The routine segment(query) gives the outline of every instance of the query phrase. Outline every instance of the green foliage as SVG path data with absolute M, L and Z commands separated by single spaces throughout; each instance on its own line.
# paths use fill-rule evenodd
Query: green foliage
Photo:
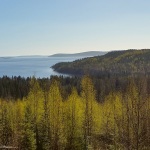
M 35 136 L 33 122 L 33 117 L 31 111 L 31 107 L 27 104 L 24 111 L 25 111 L 24 114 L 25 112 L 24 116 L 25 114 L 22 124 L 22 134 L 21 132 L 22 136 L 21 138 L 21 142 L 20 146 L 21 144 L 21 149 L 26 150 L 32 150 L 36 149 Z
M 10 117 L 11 117 L 10 114 L 11 116 L 9 109 L 10 103 L 6 104 L 8 103 L 4 101 L 1 101 L 1 105 L 0 108 L 1 106 L 0 121 L 0 143 L 4 143 L 4 145 L 12 144 L 12 141 L 11 140 L 13 136 L 12 137 L 13 133 L 11 124 L 12 122 L 10 121 L 12 121 Z
M 84 145 L 83 145 L 84 143 L 82 142 L 84 137 L 83 136 L 83 112 L 83 102 L 82 102 L 80 97 L 79 97 L 75 88 L 74 89 L 73 87 L 72 92 L 67 101 L 65 101 L 63 105 L 64 109 L 64 121 L 65 125 L 64 126 L 67 143 L 66 141 L 66 149 L 70 150 L 77 149 L 82 149 Z
M 30 88 L 29 90 L 29 86 L 30 78 L 26 78 L 26 79 L 22 77 L 18 76 L 19 77 L 12 77 L 12 78 L 5 76 L 4 76 L 0 78 L 0 97 L 2 98 L 9 99 L 7 100 L 12 99 L 23 99 L 23 97 L 27 96 L 29 92 Z
M 66 62 L 58 63 L 51 67 L 54 69 L 54 70 L 58 72 L 67 74 L 80 75 L 88 74 L 93 75 L 98 75 L 105 76 L 110 74 L 113 75 L 125 76 L 135 74 L 133 75 L 149 74 L 150 72 L 150 51 L 149 49 L 146 49 L 142 50 L 136 50 L 118 51 L 110 52 L 102 56 L 97 56 L 89 58 L 85 58 L 80 60 L 78 60 L 71 62 Z
M 76 88 L 73 86 L 70 93 L 67 97 L 63 98 L 62 85 L 59 78 L 52 78 L 49 89 L 45 90 L 40 87 L 40 83 L 37 79 L 33 78 L 30 84 L 30 91 L 27 97 L 22 100 L 15 101 L 11 100 L 0 100 L 0 146 L 4 145 L 8 146 L 17 147 L 22 150 L 73 150 L 96 149 L 112 150 L 113 149 L 130 149 L 135 150 L 150 149 L 150 126 L 149 128 L 150 120 L 150 98 L 148 92 L 148 81 L 145 79 L 139 79 L 138 84 L 131 78 L 127 78 L 127 85 L 123 91 L 112 91 L 108 93 L 103 102 L 99 103 L 97 101 L 95 88 L 92 79 L 88 76 L 84 76 L 81 81 L 81 90 L 79 93 Z

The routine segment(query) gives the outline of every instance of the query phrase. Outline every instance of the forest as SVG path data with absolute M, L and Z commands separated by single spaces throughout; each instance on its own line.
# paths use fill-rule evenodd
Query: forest
M 133 49 L 133 50 L 113 51 L 106 53 L 105 55 L 92 57 L 88 58 L 84 58 L 79 60 L 76 60 L 72 62 L 61 62 L 54 65 L 52 67 L 54 70 L 60 73 L 75 75 L 81 76 L 82 75 L 87 75 L 98 76 L 96 75 L 107 76 L 109 75 L 114 76 L 118 75 L 125 76 L 129 76 L 133 74 L 135 75 L 150 74 L 150 49 L 146 49 L 138 50 Z
M 0 79 L 1 84 L 0 91 L 0 146 L 11 146 L 21 150 L 100 150 L 143 150 L 150 150 L 150 87 L 149 88 L 150 78 L 148 75 L 143 76 L 117 77 L 94 77 L 90 76 L 76 77 L 60 77 L 54 76 L 50 78 L 40 79 L 36 79 L 35 77 L 29 78 L 14 77 L 10 78 L 6 76 Z

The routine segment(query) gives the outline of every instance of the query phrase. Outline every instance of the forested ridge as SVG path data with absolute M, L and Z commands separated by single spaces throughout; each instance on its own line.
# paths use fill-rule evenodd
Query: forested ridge
M 141 50 L 132 50 L 114 51 L 110 52 L 102 56 L 97 56 L 89 58 L 79 59 L 81 60 L 76 60 L 72 62 L 64 62 L 58 63 L 52 66 L 52 68 L 56 71 L 60 73 L 75 75 L 82 75 L 86 74 L 93 75 L 120 75 L 124 76 L 129 75 L 135 74 L 133 75 L 150 74 L 150 49 L 143 49 Z
M 95 80 L 88 76 L 85 76 L 80 79 L 80 90 L 76 90 L 78 86 L 71 86 L 71 91 L 67 93 L 64 92 L 66 87 L 63 80 L 57 77 L 51 78 L 50 82 L 45 82 L 35 78 L 31 78 L 29 82 L 30 87 L 27 95 L 21 99 L 0 98 L 0 145 L 11 146 L 16 147 L 21 150 L 81 150 L 93 149 L 95 150 L 100 149 L 109 150 L 115 149 L 150 150 L 150 126 L 149 128 L 150 120 L 150 99 L 149 78 L 145 76 L 137 78 L 133 77 L 126 78 L 121 80 L 122 86 L 116 90 L 113 87 L 113 83 L 106 85 L 112 90 L 106 91 L 102 88 L 107 94 L 104 96 L 102 101 L 98 101 L 96 86 L 94 84 Z M 119 83 L 119 79 L 117 79 L 116 83 Z

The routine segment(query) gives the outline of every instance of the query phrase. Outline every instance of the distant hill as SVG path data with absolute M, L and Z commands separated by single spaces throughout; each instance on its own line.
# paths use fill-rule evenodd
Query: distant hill
M 87 52 L 78 53 L 72 54 L 65 54 L 63 53 L 55 54 L 48 57 L 87 57 L 100 56 L 105 54 L 108 52 L 98 51 L 89 51 Z
M 82 59 L 71 62 L 66 62 L 58 63 L 51 67 L 54 69 L 54 70 L 60 73 L 62 73 L 76 75 L 90 74 L 91 75 L 119 75 L 144 74 L 150 74 L 150 49 L 144 49 L 142 50 L 131 50 L 115 51 L 109 52 L 106 54 L 102 56 L 94 56 L 96 57 L 86 58 Z

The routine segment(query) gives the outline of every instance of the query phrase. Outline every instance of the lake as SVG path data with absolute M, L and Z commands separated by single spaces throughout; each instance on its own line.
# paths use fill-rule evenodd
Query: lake
M 55 64 L 59 62 L 68 62 L 73 61 L 77 59 L 79 59 L 82 57 L 57 57 L 39 56 L 33 57 L 29 56 L 31 57 L 1 57 L 0 60 L 0 77 L 4 76 L 6 75 L 10 77 L 15 76 L 30 77 L 34 75 L 34 76 L 38 78 L 49 77 L 52 75 L 62 75 L 54 71 L 50 67 Z

